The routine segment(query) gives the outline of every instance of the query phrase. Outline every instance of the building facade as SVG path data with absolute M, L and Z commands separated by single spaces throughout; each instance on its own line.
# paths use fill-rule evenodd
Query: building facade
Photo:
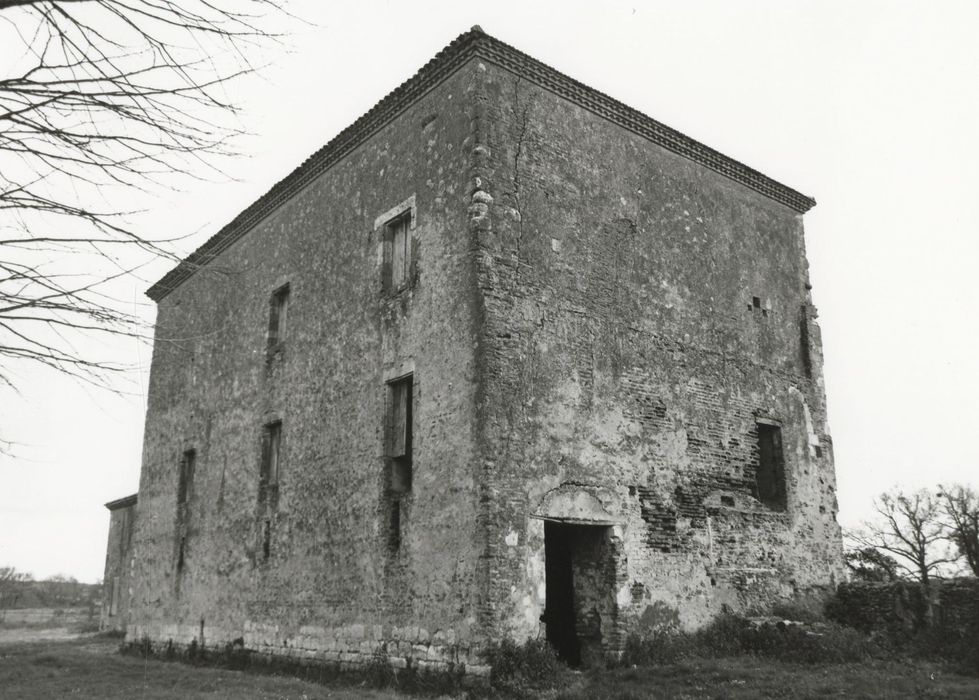
M 130 603 L 132 591 L 132 541 L 135 523 L 137 495 L 134 494 L 105 504 L 110 513 L 110 522 L 102 590 L 102 601 L 100 615 L 100 631 L 108 631 L 125 632 L 130 618 Z
M 802 220 L 813 200 L 593 90 L 474 28 L 309 159 L 149 290 L 158 307 L 135 535 L 129 637 L 209 646 L 226 644 L 347 664 L 384 656 L 394 665 L 486 672 L 479 650 L 489 639 L 546 637 L 573 663 L 617 653 L 630 630 L 665 625 L 696 628 L 726 606 L 741 611 L 837 583 L 842 570 L 831 439 L 827 430 L 820 336 L 810 296 Z

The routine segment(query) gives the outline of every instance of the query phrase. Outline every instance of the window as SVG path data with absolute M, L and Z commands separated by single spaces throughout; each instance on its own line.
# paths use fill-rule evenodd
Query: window
M 806 377 L 812 379 L 812 362 L 809 331 L 809 317 L 806 304 L 802 304 L 800 308 L 800 347 L 801 363 L 803 371 Z
M 412 455 L 413 391 L 413 377 L 408 376 L 389 383 L 390 404 L 389 409 L 389 430 L 387 454 L 392 463 L 390 486 L 392 491 L 399 493 L 409 491 L 411 487 Z
M 263 525 L 263 539 L 262 550 L 263 560 L 266 561 L 270 558 L 271 542 L 271 520 L 265 519 Z
M 181 461 L 178 481 L 177 500 L 178 508 L 183 508 L 188 504 L 189 500 L 190 491 L 193 482 L 196 458 L 196 451 L 192 449 L 184 452 Z
M 386 224 L 384 237 L 386 256 L 387 270 L 385 287 L 387 291 L 396 292 L 409 284 L 411 265 L 411 242 L 410 223 L 411 219 L 409 210 Z
M 280 462 L 281 430 L 282 425 L 281 421 L 276 421 L 266 425 L 263 430 L 262 441 L 262 453 L 260 473 L 261 485 L 274 486 L 278 485 Z
M 393 553 L 400 548 L 402 536 L 403 499 L 412 489 L 413 413 L 413 392 L 414 386 L 412 374 L 388 383 L 389 399 L 386 456 L 386 463 L 388 468 L 386 492 L 388 548 Z
M 190 512 L 189 505 L 192 496 L 196 459 L 196 453 L 194 449 L 184 451 L 180 464 L 177 492 L 177 499 L 176 538 L 177 542 L 176 563 L 176 573 L 180 573 L 184 570 L 186 544 L 189 531 Z
M 262 433 L 262 441 L 260 471 L 258 520 L 261 537 L 261 551 L 262 561 L 269 561 L 271 547 L 271 533 L 278 501 L 278 489 L 281 472 L 282 421 L 275 421 L 264 425 Z
M 783 449 L 781 431 L 780 426 L 766 423 L 757 423 L 759 459 L 756 472 L 756 494 L 758 499 L 774 510 L 786 510 L 786 492 Z
M 285 284 L 273 292 L 270 302 L 268 337 L 268 346 L 269 352 L 275 351 L 284 341 L 286 336 L 289 294 L 290 290 L 289 284 Z

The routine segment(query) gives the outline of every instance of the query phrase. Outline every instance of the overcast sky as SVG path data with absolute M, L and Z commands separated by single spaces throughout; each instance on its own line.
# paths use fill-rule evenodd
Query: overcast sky
M 242 123 L 255 134 L 239 146 L 248 154 L 230 167 L 237 181 L 202 184 L 156 198 L 146 229 L 159 234 L 192 234 L 183 248 L 194 248 L 473 24 L 515 47 L 818 200 L 804 219 L 814 297 L 823 331 L 830 426 L 834 439 L 842 525 L 853 525 L 867 515 L 873 496 L 897 483 L 911 488 L 958 480 L 979 488 L 977 321 L 979 296 L 973 274 L 979 260 L 979 3 L 969 2 L 657 2 L 383 2 L 327 3 L 293 0 L 292 10 L 317 26 L 296 25 L 289 52 L 271 50 L 263 78 L 241 82 L 230 95 L 243 107 Z M 101 504 L 138 490 L 148 350 L 130 339 L 100 349 L 142 367 L 124 398 L 99 393 L 41 370 L 22 378 L 22 397 L 3 396 L 0 415 L 2 430 L 25 444 L 16 457 L 0 457 L 0 565 L 8 564 L 42 577 L 62 572 L 90 582 L 102 577 L 109 514 Z M 146 280 L 126 288 L 135 310 L 145 303 Z M 152 282 L 170 267 L 162 262 L 146 272 Z

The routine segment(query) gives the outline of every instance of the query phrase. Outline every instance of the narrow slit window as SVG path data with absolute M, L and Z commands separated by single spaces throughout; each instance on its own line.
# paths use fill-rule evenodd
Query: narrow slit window
M 393 492 L 400 493 L 410 491 L 412 478 L 413 426 L 413 377 L 409 375 L 389 384 L 390 405 L 389 410 L 389 430 L 387 454 L 391 463 L 391 472 L 390 487 Z
M 263 560 L 267 561 L 270 557 L 271 549 L 271 521 L 267 518 L 263 523 L 263 533 L 262 552 Z
M 271 298 L 270 303 L 268 334 L 268 346 L 270 351 L 277 349 L 284 341 L 286 337 L 290 287 L 286 284 L 274 291 Z
M 261 483 L 266 486 L 274 486 L 278 484 L 280 473 L 280 462 L 282 425 L 281 421 L 276 421 L 266 425 L 263 430 L 262 441 L 262 454 L 260 476 Z
M 183 571 L 185 562 L 186 537 L 182 536 L 179 541 L 178 549 L 177 562 L 176 566 L 178 573 Z
M 190 492 L 192 487 L 194 476 L 196 457 L 196 451 L 191 449 L 184 452 L 180 464 L 180 468 L 178 480 L 177 499 L 178 507 L 182 508 L 186 506 L 190 498 Z
M 758 423 L 757 427 L 758 437 L 758 452 L 759 458 L 756 474 L 756 489 L 758 499 L 771 509 L 781 511 L 786 509 L 786 492 L 784 459 L 781 430 L 780 426 L 762 423 Z
M 388 544 L 389 548 L 393 553 L 400 549 L 401 542 L 401 501 L 397 498 L 392 498 L 389 504 L 388 517 L 389 515 L 388 532 Z
M 809 328 L 809 316 L 807 308 L 804 303 L 800 308 L 800 314 L 799 327 L 800 333 L 799 337 L 800 343 L 800 355 L 802 367 L 804 374 L 807 378 L 812 378 L 812 363 Z

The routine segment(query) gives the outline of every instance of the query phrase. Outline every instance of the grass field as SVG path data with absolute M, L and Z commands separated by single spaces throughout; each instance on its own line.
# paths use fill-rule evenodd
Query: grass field
M 5 700 L 28 698 L 87 698 L 102 700 L 259 700 L 310 700 L 324 698 L 340 700 L 383 700 L 405 696 L 392 692 L 360 687 L 324 686 L 289 678 L 193 666 L 118 655 L 118 640 L 89 636 L 73 639 L 17 639 L 11 635 L 0 635 L 0 696 Z M 979 698 L 979 678 L 956 675 L 940 664 L 896 661 L 830 665 L 799 665 L 749 657 L 691 661 L 666 666 L 569 673 L 564 689 L 545 695 L 552 700 L 637 700 L 641 698 L 732 699 L 763 698 Z

